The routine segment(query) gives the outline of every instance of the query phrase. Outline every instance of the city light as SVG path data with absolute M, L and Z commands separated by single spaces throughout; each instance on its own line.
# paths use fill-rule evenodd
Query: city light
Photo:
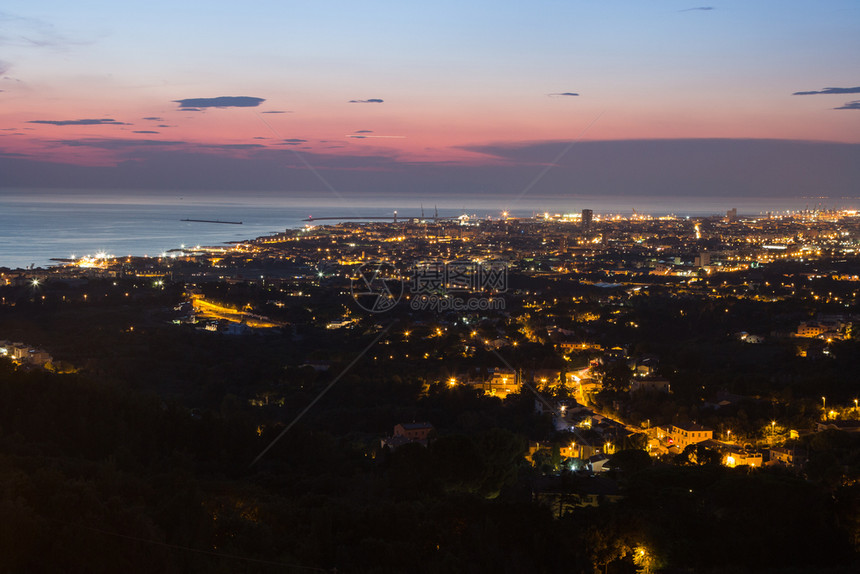
M 860 415 L 860 213 L 857 49 L 860 12 L 850 1 L 817 9 L 802 2 L 721 4 L 560 2 L 491 4 L 271 2 L 245 9 L 226 3 L 127 6 L 13 1 L 0 8 L 0 99 L 3 103 L 0 271 L 0 524 L 13 543 L 0 543 L 1 571 L 55 571 L 84 563 L 91 571 L 236 570 L 326 571 L 565 570 L 612 574 L 707 571 L 849 571 L 860 563 L 857 504 Z

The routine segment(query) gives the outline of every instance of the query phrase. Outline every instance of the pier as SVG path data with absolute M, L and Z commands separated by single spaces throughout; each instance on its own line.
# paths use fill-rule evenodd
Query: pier
M 231 221 L 212 220 L 195 219 L 182 219 L 179 221 L 186 222 L 197 222 L 204 223 L 227 224 L 240 225 L 244 223 L 240 221 L 239 222 Z

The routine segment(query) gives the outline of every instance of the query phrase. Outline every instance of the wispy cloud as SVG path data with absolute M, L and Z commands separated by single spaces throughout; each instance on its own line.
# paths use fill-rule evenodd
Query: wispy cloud
M 89 147 L 103 149 L 120 149 L 132 147 L 148 147 L 169 146 L 184 145 L 188 142 L 182 141 L 159 140 L 137 139 L 95 138 L 85 138 L 83 139 L 61 140 L 53 140 L 51 143 L 73 147 Z
M 397 135 L 375 135 L 361 134 L 358 133 L 354 134 L 348 134 L 345 136 L 346 138 L 357 139 L 377 138 L 382 139 L 405 139 L 407 136 Z
M 198 147 L 207 149 L 230 150 L 240 150 L 259 149 L 267 147 L 261 144 L 252 144 L 211 144 L 201 145 Z
M 163 118 L 159 117 L 144 117 L 141 119 L 145 120 L 150 121 L 164 121 Z
M 844 94 L 851 94 L 860 93 L 860 87 L 843 88 L 837 87 L 828 87 L 821 90 L 815 91 L 802 91 L 793 93 L 792 95 L 811 95 Z
M 1 60 L 0 61 L 0 75 L 2 75 L 6 73 L 10 68 L 11 70 L 11 64 L 8 62 Z
M 547 94 L 548 96 L 553 97 L 566 97 L 577 96 L 581 95 L 579 93 L 569 92 L 563 92 L 559 93 L 553 93 Z
M 20 16 L 16 14 L 0 11 L 0 46 L 35 47 L 61 48 L 74 45 L 82 45 L 87 42 L 74 40 L 60 33 L 52 24 L 40 19 Z M 14 30 L 14 33 L 6 33 L 8 30 Z
M 161 132 L 150 130 L 136 130 L 131 133 L 146 134 L 158 134 Z
M 860 99 L 855 101 L 847 102 L 842 106 L 833 109 L 840 110 L 860 110 Z
M 370 98 L 372 99 L 360 100 L 350 100 L 349 103 L 383 103 L 384 101 L 383 99 L 375 98 Z
M 131 124 L 108 118 L 103 118 L 101 119 L 88 119 L 66 120 L 32 120 L 26 123 L 41 124 L 46 124 L 60 126 L 64 126 L 75 125 L 79 126 L 84 125 L 133 125 Z
M 373 130 L 357 130 L 357 131 L 353 133 L 360 134 L 374 133 L 373 132 Z
M 143 150 L 150 150 L 160 153 L 203 153 L 260 150 L 266 149 L 267 146 L 256 143 L 224 144 L 207 144 L 178 140 L 138 139 L 103 138 L 83 138 L 79 139 L 69 139 L 53 140 L 48 142 L 57 145 L 84 148 L 92 148 L 122 152 L 126 151 L 135 154 L 144 153 Z M 137 131 L 136 133 L 153 134 L 159 132 L 147 131 Z
M 268 114 L 275 114 L 294 113 L 291 111 L 274 110 L 271 110 L 267 111 L 263 111 L 259 113 Z
M 710 11 L 715 10 L 715 7 L 709 6 L 703 6 L 699 7 L 694 7 L 686 9 L 679 10 L 678 12 L 697 11 Z
M 193 109 L 198 112 L 202 108 L 208 108 L 212 107 L 216 108 L 237 107 L 256 107 L 266 100 L 264 98 L 244 96 L 222 96 L 210 98 L 190 98 L 173 101 L 179 104 L 184 111 L 189 111 Z

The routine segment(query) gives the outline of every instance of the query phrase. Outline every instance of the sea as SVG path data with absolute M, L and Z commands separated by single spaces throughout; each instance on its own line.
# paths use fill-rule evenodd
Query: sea
M 396 210 L 399 218 L 467 215 L 479 218 L 498 218 L 506 211 L 510 217 L 529 217 L 539 213 L 577 213 L 590 208 L 597 214 L 639 214 L 690 216 L 724 215 L 728 209 L 736 208 L 739 215 L 757 215 L 823 208 L 860 208 L 860 198 L 828 198 L 816 197 L 776 198 L 627 197 L 623 196 L 487 197 L 440 196 L 413 199 L 407 194 L 343 194 L 320 192 L 303 194 L 253 191 L 239 192 L 42 189 L 0 188 L 0 268 L 38 268 L 61 264 L 63 260 L 101 253 L 116 256 L 158 256 L 171 250 L 201 246 L 223 246 L 308 225 L 333 224 L 336 220 L 308 222 L 307 218 L 391 217 Z M 184 219 L 241 222 L 241 224 L 209 223 Z

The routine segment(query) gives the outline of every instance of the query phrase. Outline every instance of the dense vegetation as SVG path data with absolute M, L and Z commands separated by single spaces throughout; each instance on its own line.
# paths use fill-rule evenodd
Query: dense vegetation
M 835 501 L 824 485 L 774 471 L 752 473 L 720 467 L 632 466 L 621 472 L 626 497 L 619 503 L 581 509 L 556 521 L 549 509 L 532 503 L 529 485 L 534 471 L 522 465 L 523 439 L 516 433 L 491 427 L 474 433 L 452 432 L 439 437 L 427 448 L 411 444 L 392 453 L 377 450 L 368 437 L 315 430 L 306 425 L 296 426 L 253 468 L 250 461 L 280 431 L 277 426 L 259 433 L 243 416 L 193 415 L 185 408 L 71 375 L 16 372 L 4 361 L 0 375 L 0 487 L 2 508 L 0 561 L 7 572 L 61 569 L 68 571 L 281 571 L 288 565 L 352 572 L 438 571 L 590 571 L 592 565 L 609 562 L 616 573 L 631 567 L 637 548 L 644 548 L 663 563 L 705 571 L 797 567 L 802 571 L 823 571 L 851 558 L 846 531 L 856 517 L 857 491 L 839 490 Z M 462 419 L 475 414 L 476 402 L 444 391 L 432 399 Z M 514 404 L 496 406 L 498 420 L 515 426 L 519 408 Z
M 699 457 L 655 466 L 632 450 L 616 454 L 611 475 L 624 498 L 562 514 L 535 500 L 542 474 L 523 459 L 529 441 L 559 441 L 548 415 L 536 414 L 530 392 L 501 401 L 443 381 L 465 368 L 499 366 L 499 355 L 463 345 L 459 331 L 476 330 L 481 337 L 495 335 L 507 324 L 495 318 L 464 327 L 400 313 L 388 336 L 366 354 L 255 464 L 251 464 L 378 334 L 371 321 L 360 322 L 355 329 L 331 332 L 307 321 L 281 333 L 232 337 L 169 323 L 182 292 L 170 289 L 135 295 L 134 284 L 91 283 L 87 303 L 36 302 L 22 291 L 15 306 L 0 307 L 2 337 L 42 345 L 78 372 L 60 374 L 21 368 L 0 360 L 0 572 L 270 572 L 336 571 L 341 572 L 628 572 L 647 570 L 711 572 L 851 572 L 856 570 L 860 545 L 860 444 L 855 436 L 833 430 L 807 438 L 811 466 L 805 477 L 778 470 L 727 469 Z M 675 301 L 657 294 L 608 306 L 598 302 L 599 292 L 580 289 L 585 298 L 564 312 L 571 326 L 609 346 L 624 341 L 640 352 L 660 354 L 663 374 L 672 379 L 676 394 L 660 399 L 609 391 L 607 405 L 626 395 L 620 407 L 628 418 L 663 417 L 663 422 L 694 419 L 753 433 L 769 418 L 806 420 L 821 390 L 849 398 L 858 373 L 856 343 L 847 342 L 825 361 L 802 361 L 784 344 L 744 345 L 729 337 L 759 311 L 759 303 L 721 305 Z M 498 351 L 506 361 L 525 368 L 563 367 L 537 320 L 508 333 L 521 345 Z M 392 452 L 378 443 L 398 422 L 431 421 L 438 431 L 428 447 L 410 444 Z M 552 493 L 573 500 L 591 489 L 589 478 L 562 471 Z M 718 414 L 703 401 L 718 389 L 749 395 L 746 401 Z M 236 301 L 271 296 L 245 288 L 241 293 L 219 293 Z M 285 317 L 299 318 L 309 302 L 282 309 Z M 601 329 L 576 315 L 605 313 Z M 328 371 L 304 365 L 311 360 L 326 361 Z M 783 396 L 754 397 L 778 386 Z M 626 321 L 608 322 L 619 308 Z M 804 316 L 800 306 L 785 313 Z

